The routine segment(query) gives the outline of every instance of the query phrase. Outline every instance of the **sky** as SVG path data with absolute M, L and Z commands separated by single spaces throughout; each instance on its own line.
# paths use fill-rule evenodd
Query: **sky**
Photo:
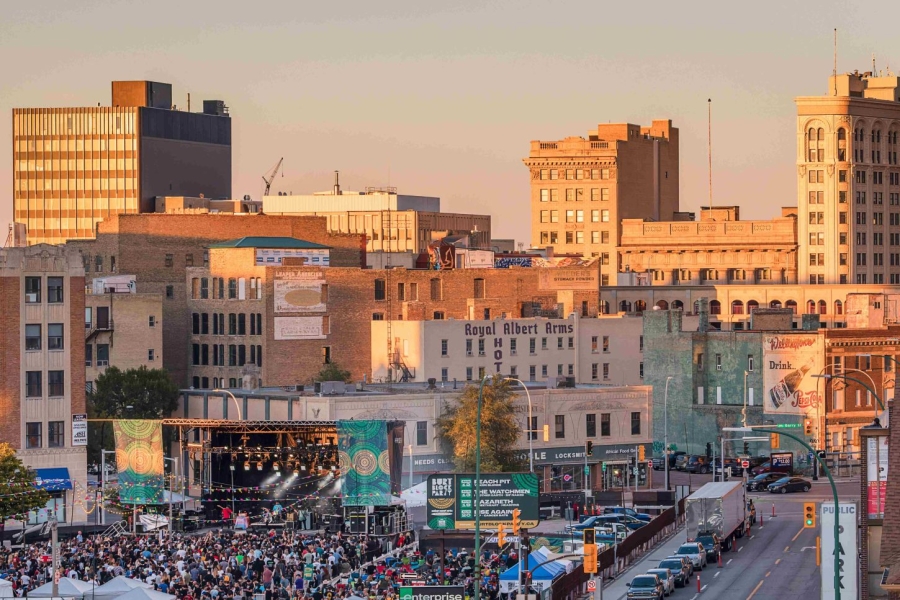
M 189 92 L 195 112 L 205 99 L 225 99 L 233 118 L 233 196 L 262 196 L 263 176 L 283 157 L 283 170 L 271 190 L 299 193 L 330 189 L 334 170 L 340 170 L 343 189 L 395 185 L 401 193 L 440 196 L 443 211 L 492 215 L 494 236 L 529 243 L 529 173 L 523 165 L 531 140 L 584 136 L 601 122 L 628 122 L 648 126 L 653 119 L 671 119 L 681 134 L 681 210 L 695 210 L 708 203 L 707 99 L 712 98 L 712 163 L 714 204 L 740 204 L 743 218 L 770 218 L 796 202 L 795 96 L 824 95 L 833 66 L 833 29 L 838 28 L 838 72 L 870 70 L 874 52 L 878 69 L 900 69 L 895 2 L 722 2 L 473 1 L 435 2 L 359 1 L 306 2 L 293 0 L 225 1 L 46 0 L 4 4 L 0 30 L 0 157 L 0 226 L 12 219 L 11 116 L 12 108 L 109 105 L 111 80 L 154 80 L 173 84 L 174 104 L 185 109 Z

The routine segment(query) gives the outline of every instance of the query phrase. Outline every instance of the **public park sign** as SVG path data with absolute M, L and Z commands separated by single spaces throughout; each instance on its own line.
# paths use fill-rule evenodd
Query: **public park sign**
M 480 496 L 480 512 L 481 526 L 489 528 L 512 523 L 514 509 L 520 509 L 519 526 L 526 529 L 537 526 L 539 519 L 539 492 L 537 475 L 533 473 L 496 473 L 481 475 Z M 475 476 L 471 474 L 433 474 L 427 478 L 427 524 L 432 529 L 475 529 Z
M 832 500 L 822 501 L 820 508 L 820 521 L 822 546 L 821 563 L 822 600 L 831 600 L 835 598 L 834 553 L 838 553 L 840 560 L 838 578 L 841 589 L 841 600 L 856 600 L 858 596 L 857 590 L 858 568 L 857 533 L 857 506 L 855 502 L 840 502 L 838 506 L 839 512 L 839 531 L 838 548 L 835 548 L 834 530 L 835 506 Z

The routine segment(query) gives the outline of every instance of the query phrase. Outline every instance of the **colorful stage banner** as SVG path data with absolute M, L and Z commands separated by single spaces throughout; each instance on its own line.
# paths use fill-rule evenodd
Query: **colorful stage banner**
M 343 506 L 384 506 L 391 504 L 391 465 L 388 435 L 388 425 L 385 421 L 367 420 L 337 421 L 338 446 L 342 481 Z
M 116 460 L 119 477 L 119 504 L 159 504 L 163 502 L 164 471 L 162 426 L 160 421 L 144 420 L 117 420 L 113 422 L 116 447 Z

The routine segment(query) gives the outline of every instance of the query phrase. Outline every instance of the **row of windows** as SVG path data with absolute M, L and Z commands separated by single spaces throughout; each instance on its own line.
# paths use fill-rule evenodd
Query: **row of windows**
M 100 273 L 104 271 L 104 257 L 101 255 L 95 255 L 93 258 L 93 272 Z M 92 263 L 92 257 L 88 254 L 83 254 L 83 264 L 85 272 L 88 273 L 91 271 Z M 109 270 L 113 273 L 117 272 L 116 256 L 109 256 Z
M 396 298 L 401 301 L 418 301 L 419 297 L 417 283 L 397 283 Z M 443 300 L 442 285 L 442 280 L 438 278 L 432 278 L 430 281 L 430 300 L 437 301 Z M 379 301 L 386 300 L 387 293 L 386 280 L 382 279 L 374 279 L 374 300 Z M 478 278 L 474 280 L 474 288 L 473 292 L 475 298 L 484 298 L 485 290 L 485 279 Z
M 564 237 L 565 243 L 570 244 L 576 243 L 580 244 L 585 242 L 585 231 L 566 231 Z M 609 244 L 609 232 L 605 231 L 590 231 L 590 244 Z M 559 232 L 553 231 L 540 231 L 541 244 L 554 244 L 559 243 Z M 606 261 L 602 264 L 608 264 L 608 253 L 606 253 Z M 597 252 L 592 256 L 597 257 Z
M 47 371 L 48 397 L 63 397 L 65 394 L 65 372 L 60 370 Z M 26 371 L 26 398 L 39 398 L 43 397 L 43 371 Z
M 43 432 L 43 424 L 40 422 L 27 422 L 25 439 L 26 443 L 26 449 L 35 449 L 44 447 Z M 48 426 L 47 447 L 52 448 L 59 448 L 65 446 L 64 436 L 65 426 L 64 421 L 49 421 Z
M 38 324 L 26 324 L 25 329 L 25 347 L 26 351 L 41 351 L 43 339 L 42 332 L 42 325 Z M 47 325 L 47 349 L 53 351 L 60 351 L 64 350 L 64 325 L 59 323 Z
M 247 335 L 247 322 L 249 316 L 250 330 L 250 335 L 263 335 L 262 313 L 229 313 L 227 331 L 226 333 L 225 313 L 192 313 L 192 335 L 210 335 L 210 316 L 212 321 L 212 335 Z
M 25 303 L 30 304 L 42 303 L 43 278 L 39 276 L 27 276 L 25 279 Z M 64 277 L 46 277 L 47 303 L 64 303 Z
M 541 169 L 539 174 L 540 180 L 559 180 L 561 173 L 566 180 L 582 180 L 586 179 L 601 180 L 608 180 L 610 177 L 610 169 L 567 169 L 563 170 L 557 169 Z
M 243 366 L 248 363 L 248 346 L 231 344 L 227 346 L 227 356 L 225 344 L 212 344 L 212 366 Z M 210 365 L 210 344 L 196 344 L 192 345 L 192 366 L 205 366 Z M 249 345 L 249 363 L 262 367 L 262 345 Z
M 610 197 L 610 192 L 609 188 L 589 188 L 590 200 L 595 202 L 598 201 L 609 201 Z M 584 188 L 567 188 L 565 191 L 565 201 L 570 202 L 581 201 L 585 201 Z M 540 189 L 540 202 L 559 202 L 559 189 L 546 189 Z
M 810 162 L 825 162 L 825 134 L 823 128 L 810 128 L 807 132 L 807 157 Z M 854 145 L 853 160 L 857 162 L 865 162 L 865 153 L 863 144 L 866 140 L 866 131 L 862 128 L 855 128 L 853 138 Z M 881 150 L 873 146 L 882 142 L 881 130 L 873 129 L 869 134 L 871 163 L 881 164 Z M 846 147 L 846 130 L 840 127 L 837 131 L 837 141 L 835 149 L 835 156 L 837 160 L 842 162 L 847 160 Z M 897 143 L 898 131 L 888 131 L 886 137 L 888 146 L 886 154 L 889 164 L 898 164 L 897 153 L 894 149 Z
M 261 278 L 257 277 L 245 278 L 226 278 L 212 277 L 212 290 L 210 290 L 210 278 L 203 277 L 191 279 L 191 299 L 233 299 L 244 300 L 248 298 L 246 286 L 249 278 L 250 291 L 249 298 L 254 299 L 261 299 L 263 292 Z M 327 302 L 327 285 L 322 285 L 323 302 Z
M 602 372 L 602 381 L 610 381 L 610 363 L 592 363 L 591 368 L 591 377 L 593 381 L 600 381 Z M 477 380 L 483 379 L 486 374 L 486 367 L 476 367 L 466 366 L 465 371 L 466 381 L 476 381 L 475 376 L 477 371 Z M 557 364 L 556 377 L 574 376 L 574 364 Z M 537 365 L 529 365 L 529 381 L 537 381 L 538 376 Z M 550 376 L 549 365 L 541 365 L 540 378 L 546 378 Z M 441 382 L 449 382 L 449 368 L 445 367 L 441 369 Z M 514 378 L 519 376 L 517 365 L 511 365 L 509 375 Z M 642 380 L 644 376 L 644 364 L 641 360 L 638 365 L 638 375 Z
M 225 378 L 213 377 L 212 380 L 213 385 L 212 388 L 209 387 L 210 377 L 193 376 L 192 379 L 192 389 L 218 389 L 225 387 L 232 389 L 238 388 L 241 384 L 239 378 Z M 257 387 L 263 388 L 262 379 L 257 379 Z
M 581 223 L 585 222 L 585 210 L 565 210 L 565 222 L 570 223 Z M 559 210 L 540 210 L 540 223 L 555 223 L 559 222 Z M 609 222 L 610 218 L 609 210 L 604 209 L 602 210 L 590 210 L 590 222 Z

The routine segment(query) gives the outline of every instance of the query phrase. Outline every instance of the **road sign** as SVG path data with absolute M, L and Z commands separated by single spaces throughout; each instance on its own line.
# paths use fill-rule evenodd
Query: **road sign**
M 747 460 L 745 460 L 741 462 L 741 466 L 746 469 L 750 467 L 750 462 Z
M 584 474 L 586 475 L 590 473 L 590 467 L 586 465 L 584 467 Z
M 652 467 L 653 465 L 653 461 L 652 459 L 647 461 L 647 465 L 648 467 Z
M 793 429 L 797 429 L 801 428 L 801 424 L 797 423 L 787 423 L 785 424 L 776 424 L 775 427 L 778 428 Z
M 596 580 L 592 579 L 589 579 L 587 583 L 587 591 L 590 592 L 595 592 L 596 590 Z
M 607 471 L 607 467 L 606 463 L 602 463 L 601 466 L 602 472 L 606 472 Z
M 567 473 L 563 475 L 563 480 L 566 482 L 568 482 L 572 480 L 572 476 L 569 474 Z

